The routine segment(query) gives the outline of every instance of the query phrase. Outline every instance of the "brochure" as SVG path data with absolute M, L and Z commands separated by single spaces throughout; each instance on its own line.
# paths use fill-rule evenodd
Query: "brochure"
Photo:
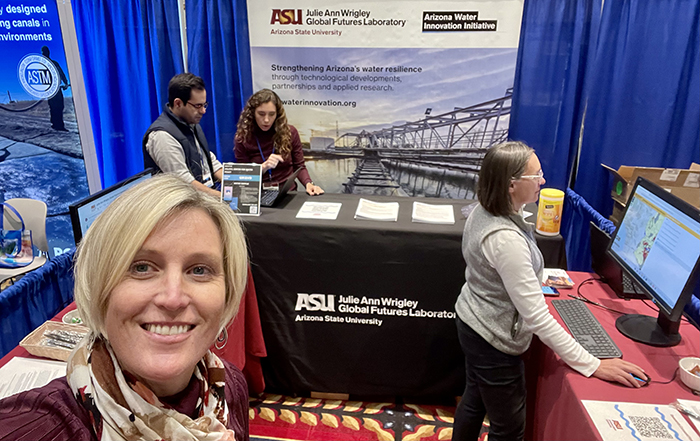
M 261 179 L 262 166 L 260 164 L 246 163 L 224 163 L 223 178 L 221 189 L 221 200 L 229 205 L 231 209 L 240 215 L 260 215 Z
M 454 213 L 454 209 L 452 205 L 438 205 L 422 203 L 414 201 L 412 212 L 412 221 L 415 222 L 437 224 L 455 224 Z
M 669 405 L 581 400 L 581 401 L 603 440 L 608 441 L 639 440 L 637 441 L 668 440 L 699 441 L 700 437 L 686 421 L 684 417 L 675 409 Z
M 399 204 L 398 202 L 392 202 L 384 203 L 376 202 L 361 198 L 358 203 L 358 206 L 354 218 L 359 219 L 385 221 L 397 221 L 398 216 Z
M 66 363 L 59 361 L 35 359 L 31 359 L 20 357 L 16 357 L 12 359 L 0 369 L 0 399 L 31 389 L 44 386 L 54 379 L 66 375 Z
M 568 289 L 574 287 L 574 283 L 565 270 L 556 268 L 545 268 L 543 274 L 543 285 L 557 288 L 562 289 Z
M 302 206 L 295 218 L 319 219 L 336 220 L 342 204 L 341 203 L 325 202 L 320 202 L 306 201 Z

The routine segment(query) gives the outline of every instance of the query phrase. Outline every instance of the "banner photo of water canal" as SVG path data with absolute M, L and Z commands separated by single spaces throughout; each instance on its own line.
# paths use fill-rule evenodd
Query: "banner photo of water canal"
M 511 105 L 512 89 L 508 89 L 503 96 L 493 100 L 399 125 L 373 131 L 349 132 L 336 139 L 330 138 L 311 138 L 311 149 L 305 152 L 307 166 L 316 183 L 330 193 L 343 193 L 460 199 L 475 199 L 476 183 L 482 160 L 488 148 L 507 139 L 507 123 Z

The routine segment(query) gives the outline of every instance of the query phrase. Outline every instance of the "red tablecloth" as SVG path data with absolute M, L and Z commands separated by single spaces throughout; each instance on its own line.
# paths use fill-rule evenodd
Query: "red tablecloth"
M 249 268 L 246 290 L 241 301 L 239 311 L 233 322 L 227 327 L 228 339 L 226 345 L 221 349 L 211 348 L 218 356 L 234 364 L 243 371 L 248 383 L 250 394 L 258 394 L 263 392 L 265 387 L 260 358 L 267 356 L 261 327 L 255 288 L 252 276 Z M 30 354 L 21 346 L 17 346 L 0 360 L 0 368 L 14 357 L 37 358 Z M 70 305 L 56 315 L 52 320 L 61 321 L 62 317 L 68 312 L 76 309 L 75 302 Z
M 590 400 L 660 404 L 668 404 L 678 399 L 699 400 L 680 380 L 680 374 L 669 384 L 659 384 L 652 381 L 668 381 L 673 377 L 680 359 L 687 356 L 697 356 L 700 352 L 700 332 L 684 320 L 680 327 L 682 339 L 678 346 L 667 348 L 654 347 L 635 342 L 622 335 L 615 327 L 615 321 L 620 315 L 589 304 L 590 309 L 621 350 L 624 359 L 640 366 L 651 376 L 652 383 L 646 387 L 634 389 L 592 378 L 586 378 L 567 366 L 553 351 L 535 339 L 525 361 L 528 371 L 528 422 L 526 430 L 526 440 L 597 440 L 602 439 L 580 400 Z M 596 281 L 582 286 L 581 293 L 587 298 L 623 312 L 658 316 L 656 312 L 639 300 L 628 301 L 618 298 L 608 286 Z M 576 287 L 594 274 L 569 272 L 577 286 L 571 290 L 561 290 L 560 298 L 568 298 L 567 294 L 576 295 Z M 559 315 L 550 303 L 551 314 L 561 323 Z

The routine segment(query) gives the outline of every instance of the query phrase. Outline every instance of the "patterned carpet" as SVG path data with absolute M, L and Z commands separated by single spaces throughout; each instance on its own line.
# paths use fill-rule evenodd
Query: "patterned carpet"
M 329 400 L 265 394 L 260 399 L 250 399 L 250 436 L 253 441 L 273 440 L 316 441 L 356 440 L 403 441 L 416 441 L 451 440 L 455 406 L 444 406 L 391 402 L 376 403 L 372 402 Z M 486 440 L 488 426 L 484 427 L 480 440 Z

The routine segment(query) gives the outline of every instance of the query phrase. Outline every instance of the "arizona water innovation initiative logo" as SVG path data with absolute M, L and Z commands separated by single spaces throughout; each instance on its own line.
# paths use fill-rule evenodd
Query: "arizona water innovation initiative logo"
M 30 54 L 23 57 L 18 66 L 18 78 L 24 90 L 32 96 L 38 99 L 48 99 L 54 96 L 58 92 L 60 84 L 60 79 L 58 71 L 52 61 L 42 55 Z

